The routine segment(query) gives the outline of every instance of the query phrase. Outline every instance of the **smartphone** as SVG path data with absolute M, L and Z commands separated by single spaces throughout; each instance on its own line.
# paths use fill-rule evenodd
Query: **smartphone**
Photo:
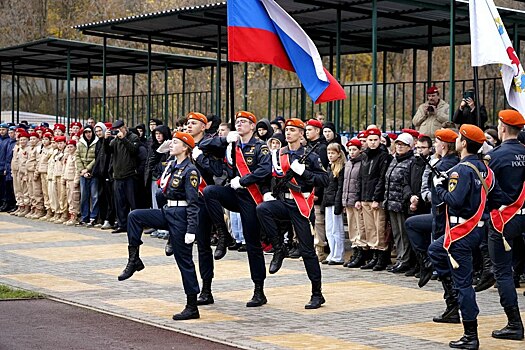
M 463 94 L 463 99 L 465 99 L 465 100 L 469 98 L 474 100 L 474 94 L 475 96 L 474 91 L 465 91 Z
M 113 130 L 111 130 L 111 134 L 112 136 L 116 136 L 119 132 L 119 130 L 117 129 Z

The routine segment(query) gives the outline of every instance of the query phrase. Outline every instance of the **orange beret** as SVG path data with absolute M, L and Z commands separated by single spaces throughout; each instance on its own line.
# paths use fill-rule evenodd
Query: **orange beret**
M 463 124 L 460 128 L 460 134 L 466 138 L 477 143 L 481 144 L 486 141 L 486 137 L 483 131 L 478 127 L 474 125 L 470 124 Z
M 458 136 L 453 130 L 449 129 L 440 129 L 435 132 L 435 137 L 441 141 L 449 143 L 454 143 L 456 139 Z
M 295 118 L 291 118 L 285 121 L 285 127 L 290 126 L 297 127 L 303 129 L 304 129 L 306 125 L 305 124 L 301 119 Z
M 245 118 L 256 124 L 257 123 L 257 119 L 254 114 L 250 113 L 252 112 L 242 111 L 240 111 L 236 113 L 235 119 L 241 118 Z
M 382 135 L 381 131 L 377 128 L 372 128 L 367 130 L 366 131 L 366 137 L 374 135 L 377 136 L 381 137 Z
M 177 132 L 172 136 L 182 141 L 186 144 L 191 148 L 193 148 L 195 147 L 195 143 L 194 139 L 190 134 L 182 132 Z
M 192 119 L 197 120 L 205 124 L 209 123 L 208 122 L 207 117 L 204 115 L 200 113 L 196 112 L 190 112 L 187 117 L 187 121 L 188 120 Z
M 314 119 L 311 119 L 307 121 L 306 125 L 312 126 L 317 128 L 321 129 L 323 128 L 323 124 L 318 120 Z
M 513 126 L 520 127 L 520 128 L 524 126 L 525 124 L 525 120 L 523 116 L 517 111 L 513 110 L 503 110 L 498 113 L 499 119 L 500 120 L 504 123 Z

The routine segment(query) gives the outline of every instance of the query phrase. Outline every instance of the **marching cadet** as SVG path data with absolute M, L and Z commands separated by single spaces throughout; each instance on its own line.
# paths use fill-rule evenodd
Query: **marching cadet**
M 35 174 L 37 170 L 38 156 L 38 148 L 40 145 L 40 138 L 38 132 L 33 132 L 28 135 L 30 135 L 28 151 L 27 171 L 28 175 L 28 192 L 30 200 L 30 205 L 31 209 L 29 213 L 25 217 L 32 219 L 36 215 L 40 217 L 43 216 L 43 200 L 41 191 L 39 188 L 40 181 L 35 179 Z
M 43 198 L 43 204 L 45 211 L 40 218 L 36 215 L 33 217 L 36 219 L 46 220 L 52 217 L 53 213 L 50 205 L 48 180 L 48 173 L 49 161 L 53 153 L 53 148 L 51 144 L 51 141 L 53 137 L 51 132 L 45 132 L 42 137 L 42 141 L 39 147 L 38 151 L 39 155 L 38 158 L 37 169 L 35 173 L 35 181 L 40 182 L 40 184 L 35 184 L 36 189 L 41 191 Z
M 300 191 L 290 188 L 286 184 L 278 185 L 279 190 L 274 189 L 273 194 L 277 195 L 277 199 L 269 193 L 265 194 L 265 201 L 257 207 L 257 214 L 260 222 L 264 224 L 264 231 L 270 239 L 275 250 L 270 266 L 269 271 L 272 275 L 279 270 L 286 255 L 279 232 L 279 227 L 277 221 L 291 220 L 295 232 L 299 242 L 299 248 L 307 273 L 312 285 L 312 295 L 309 303 L 305 305 L 305 309 L 316 309 L 326 302 L 321 292 L 321 272 L 315 250 L 311 227 L 315 220 L 313 209 L 316 186 L 326 187 L 328 183 L 328 175 L 322 164 L 318 155 L 311 152 L 303 162 L 298 161 L 304 156 L 306 150 L 301 144 L 301 140 L 305 127 L 305 123 L 299 119 L 293 118 L 285 121 L 285 135 L 288 145 L 279 151 L 279 165 L 275 158 L 273 162 L 274 174 L 284 177 L 288 172 L 293 172 L 293 176 L 289 182 L 296 186 Z M 280 181 L 287 181 L 285 178 Z
M 194 140 L 188 133 L 176 132 L 170 145 L 170 156 L 175 158 L 169 161 L 160 179 L 161 196 L 166 205 L 161 209 L 136 209 L 129 214 L 127 231 L 129 244 L 128 249 L 129 257 L 127 265 L 123 271 L 118 277 L 119 282 L 128 279 L 137 271 L 144 269 L 144 265 L 139 256 L 139 248 L 142 243 L 141 236 L 144 227 L 152 227 L 160 229 L 169 230 L 175 259 L 181 273 L 183 285 L 187 299 L 186 307 L 181 313 L 173 315 L 173 320 L 184 320 L 200 318 L 197 303 L 197 296 L 199 292 L 199 287 L 192 255 L 192 245 L 198 230 L 199 207 L 198 200 L 198 189 L 200 178 L 198 170 L 191 162 L 191 154 L 195 144 Z
M 486 139 L 482 130 L 476 126 L 464 123 L 459 130 L 459 136 L 456 140 L 456 148 L 461 156 L 461 162 L 450 170 L 448 177 L 448 187 L 443 186 L 445 175 L 433 177 L 433 182 L 436 189 L 437 197 L 446 204 L 446 210 L 445 235 L 434 241 L 429 248 L 429 256 L 435 269 L 440 277 L 445 278 L 451 276 L 458 293 L 458 299 L 463 321 L 464 335 L 457 341 L 452 341 L 448 344 L 451 348 L 466 349 L 479 349 L 479 342 L 477 328 L 477 316 L 479 312 L 472 283 L 473 268 L 472 263 L 472 252 L 478 248 L 483 238 L 485 221 L 489 218 L 489 209 L 487 205 L 487 198 L 492 201 L 494 193 L 489 196 L 489 192 L 496 188 L 496 181 L 493 173 L 476 154 Z M 497 189 L 495 193 L 500 194 Z
M 516 138 L 525 124 L 525 120 L 519 112 L 512 110 L 504 110 L 499 112 L 498 135 L 502 143 L 487 154 L 490 156 L 489 166 L 493 171 L 500 187 L 509 197 L 499 209 L 491 211 L 491 221 L 489 227 L 489 233 L 488 246 L 500 297 L 500 303 L 507 315 L 508 323 L 503 329 L 492 331 L 492 337 L 501 339 L 522 340 L 524 336 L 524 329 L 519 310 L 516 290 L 513 279 L 512 247 L 515 239 L 520 239 L 525 225 L 525 147 Z
M 62 224 L 69 226 L 73 226 L 78 223 L 77 218 L 80 211 L 80 174 L 77 170 L 76 166 L 77 158 L 76 152 L 77 148 L 77 142 L 72 139 L 68 141 L 67 140 L 65 152 L 67 157 L 65 161 L 63 180 L 66 184 L 67 211 L 69 213 L 68 218 L 69 219 Z
M 56 199 L 56 205 L 55 214 L 54 218 L 49 221 L 56 223 L 62 223 L 68 220 L 68 216 L 66 208 L 67 202 L 65 184 L 62 179 L 64 171 L 65 152 L 64 154 L 66 143 L 66 136 L 59 136 L 54 138 L 57 145 L 57 152 L 54 154 L 53 159 L 54 164 L 53 169 L 53 185 L 55 193 Z
M 17 156 L 18 171 L 16 176 L 18 177 L 19 181 L 19 186 L 17 203 L 21 209 L 15 216 L 21 217 L 25 217 L 30 211 L 30 200 L 28 190 L 28 182 L 27 163 L 29 156 L 29 148 L 28 144 L 29 140 L 29 134 L 25 130 L 21 129 L 19 132 L 19 140 Z M 15 162 L 15 158 L 13 156 L 13 162 Z
M 225 137 L 217 137 L 201 142 L 200 149 L 204 151 L 215 148 L 213 154 L 220 155 L 220 158 L 227 158 L 230 166 L 226 167 L 230 181 L 230 186 L 207 185 L 204 191 L 204 198 L 212 222 L 215 226 L 219 237 L 214 256 L 216 260 L 223 258 L 227 251 L 227 247 L 231 244 L 232 238 L 227 228 L 224 217 L 224 209 L 240 213 L 246 244 L 251 276 L 254 286 L 254 294 L 251 300 L 247 302 L 246 307 L 257 307 L 266 304 L 267 300 L 264 294 L 264 281 L 266 277 L 265 261 L 261 244 L 260 227 L 256 212 L 256 206 L 263 202 L 263 195 L 260 188 L 269 188 L 269 181 L 271 173 L 271 156 L 267 145 L 262 141 L 255 138 L 255 128 L 257 120 L 254 114 L 246 111 L 240 111 L 235 114 L 235 125 L 236 131 L 232 131 Z

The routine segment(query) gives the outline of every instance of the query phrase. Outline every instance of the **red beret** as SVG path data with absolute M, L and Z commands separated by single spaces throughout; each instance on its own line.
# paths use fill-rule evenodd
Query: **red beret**
M 419 133 L 419 132 L 413 129 L 407 128 L 406 128 L 402 129 L 403 134 L 404 133 L 407 133 L 416 138 L 418 138 L 420 134 Z
M 34 128 L 34 130 L 35 132 L 40 130 L 44 130 L 45 128 L 41 126 L 38 126 Z
M 367 137 L 367 133 L 366 131 L 362 131 L 357 134 L 357 138 L 365 138 Z
M 290 126 L 297 127 L 303 129 L 304 129 L 306 125 L 305 124 L 301 119 L 295 118 L 291 118 L 285 121 L 285 127 Z
M 483 131 L 478 127 L 474 125 L 470 124 L 463 124 L 460 128 L 460 134 L 466 138 L 477 143 L 481 144 L 486 141 L 486 137 Z
M 104 122 L 103 124 L 105 125 L 107 129 L 111 129 L 112 127 L 112 123 L 110 122 Z
M 323 127 L 323 125 L 319 120 L 315 119 L 311 119 L 307 121 L 306 125 L 312 126 L 317 128 L 322 129 Z
M 55 142 L 59 143 L 57 142 L 66 142 L 66 137 L 64 136 L 57 136 L 54 138 Z
M 207 117 L 204 115 L 200 113 L 196 112 L 190 112 L 187 117 L 187 121 L 188 120 L 192 119 L 197 120 L 205 124 L 209 123 L 208 122 Z
M 16 127 L 15 132 L 20 133 L 25 132 L 27 131 L 23 128 L 17 128 Z
M 22 130 L 24 131 L 19 131 L 18 138 L 24 138 L 22 137 L 28 138 L 30 137 L 28 133 L 26 132 L 28 131 Z
M 235 119 L 241 118 L 245 118 L 256 124 L 257 123 L 257 119 L 254 114 L 250 113 L 252 112 L 242 111 L 240 111 L 236 113 Z
M 361 141 L 357 138 L 353 138 L 347 142 L 346 147 L 355 146 L 360 149 L 362 146 L 362 145 Z
M 182 141 L 189 146 L 191 147 L 189 148 L 193 148 L 195 147 L 195 143 L 194 139 L 190 134 L 182 132 L 178 132 L 178 131 L 172 136 Z
M 53 134 L 53 130 L 49 128 L 43 128 L 44 133 L 49 133 Z
M 426 92 L 428 94 L 432 94 L 439 93 L 439 89 L 435 86 L 432 86 L 428 88 Z
M 525 120 L 523 116 L 517 111 L 513 110 L 503 110 L 498 113 L 499 119 L 500 120 L 504 123 L 513 126 L 520 127 L 520 128 L 524 126 L 525 124 Z
M 71 139 L 65 143 L 67 144 L 65 145 L 72 145 L 76 147 L 77 141 L 72 139 Z
M 396 140 L 398 136 L 398 134 L 394 133 L 387 133 L 388 137 L 392 140 Z
M 75 121 L 70 124 L 70 128 L 75 127 L 73 126 L 77 126 L 81 128 L 82 128 L 82 124 L 80 122 L 76 121 Z
M 67 127 L 63 124 L 58 123 L 54 124 L 53 129 L 54 130 L 59 129 L 63 132 L 65 132 L 66 128 Z
M 449 143 L 454 143 L 456 139 L 458 136 L 453 130 L 449 129 L 440 129 L 435 132 L 435 137 L 441 141 Z
M 53 134 L 49 132 L 45 132 L 42 137 L 44 138 L 53 139 Z
M 377 128 L 372 128 L 367 130 L 366 131 L 366 137 L 374 135 L 377 136 L 381 137 L 382 135 L 381 131 Z
M 30 134 L 29 132 L 29 137 L 35 137 L 40 138 L 39 134 L 35 132 L 31 132 Z

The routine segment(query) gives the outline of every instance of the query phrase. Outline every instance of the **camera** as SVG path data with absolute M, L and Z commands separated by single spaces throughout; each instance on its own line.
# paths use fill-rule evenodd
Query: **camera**
M 111 130 L 111 134 L 112 136 L 116 136 L 119 132 L 119 130 L 117 129 L 113 130 Z
M 427 110 L 427 111 L 431 113 L 435 112 L 435 107 L 432 105 L 428 105 Z
M 465 99 L 465 100 L 469 98 L 473 100 L 475 96 L 474 91 L 465 91 L 463 94 L 463 99 Z

